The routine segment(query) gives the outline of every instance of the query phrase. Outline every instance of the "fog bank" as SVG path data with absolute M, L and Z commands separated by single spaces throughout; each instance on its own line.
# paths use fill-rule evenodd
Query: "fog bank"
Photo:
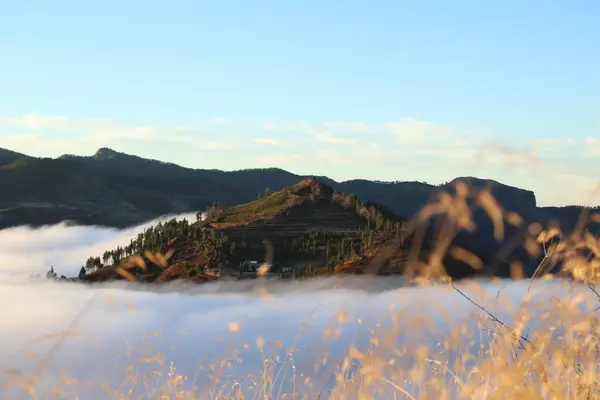
M 16 370 L 38 372 L 41 379 L 35 384 L 39 395 L 49 392 L 53 385 L 68 376 L 89 383 L 75 390 L 80 398 L 106 398 L 106 389 L 136 394 L 165 385 L 170 373 L 188 376 L 182 385 L 197 391 L 201 398 L 211 398 L 207 391 L 219 388 L 243 387 L 252 393 L 252 382 L 258 380 L 265 369 L 273 368 L 277 387 L 272 392 L 298 392 L 316 399 L 332 382 L 335 370 L 351 346 L 364 346 L 396 328 L 398 346 L 414 350 L 424 345 L 438 358 L 451 360 L 461 352 L 476 352 L 489 342 L 479 324 L 485 314 L 451 287 L 403 287 L 400 278 L 335 277 L 304 282 L 274 282 L 262 287 L 262 281 L 224 282 L 192 286 L 141 286 L 123 282 L 106 285 L 89 285 L 45 281 L 29 282 L 24 278 L 30 273 L 45 273 L 52 264 L 60 275 L 74 276 L 86 258 L 126 242 L 143 227 L 119 230 L 89 227 L 69 227 L 62 224 L 35 229 L 17 228 L 0 231 L 0 372 L 0 395 L 10 394 L 12 389 L 1 386 L 15 377 Z M 457 287 L 479 304 L 491 310 L 505 322 L 510 323 L 528 289 L 528 282 L 487 281 L 476 283 L 462 282 Z M 536 281 L 531 289 L 540 309 L 573 291 L 595 300 L 586 287 L 568 286 L 560 281 Z M 464 324 L 464 329 L 454 350 L 440 349 L 440 337 Z M 146 382 L 141 378 L 123 383 L 137 372 L 148 373 L 154 369 L 161 373 Z M 393 368 L 409 368 L 414 354 L 409 354 Z M 150 349 L 162 352 L 157 359 Z M 394 318 L 399 324 L 392 328 Z
M 84 226 L 69 226 L 64 223 L 36 228 L 26 227 L 18 227 L 0 230 L 0 280 L 10 278 L 17 279 L 32 273 L 45 274 L 53 265 L 58 275 L 76 276 L 88 257 L 93 256 L 101 256 L 105 250 L 113 249 L 120 245 L 126 244 L 142 230 L 161 221 L 165 221 L 174 218 L 196 221 L 196 213 L 189 213 L 181 215 L 164 216 L 137 226 L 121 230 L 106 227 Z
M 170 292 L 156 293 L 146 290 L 130 290 L 122 285 L 90 286 L 68 283 L 43 282 L 36 284 L 0 284 L 0 313 L 3 323 L 0 332 L 0 368 L 32 371 L 41 365 L 38 387 L 49 390 L 49 384 L 61 381 L 61 371 L 67 371 L 70 377 L 90 382 L 89 386 L 77 390 L 80 396 L 101 396 L 100 380 L 116 390 L 128 374 L 127 367 L 131 363 L 146 370 L 158 368 L 165 374 L 171 361 L 179 374 L 196 377 L 193 384 L 199 390 L 244 381 L 244 377 L 260 375 L 263 369 L 263 356 L 276 354 L 284 367 L 288 353 L 292 348 L 296 390 L 308 376 L 323 387 L 333 377 L 332 373 L 315 372 L 314 368 L 327 355 L 326 368 L 338 366 L 351 345 L 366 346 L 372 337 L 380 337 L 388 328 L 393 315 L 410 325 L 398 340 L 411 349 L 425 344 L 435 352 L 437 336 L 465 323 L 473 330 L 464 337 L 465 344 L 481 334 L 476 324 L 483 315 L 455 291 L 447 287 L 409 288 L 376 292 L 357 289 L 322 289 L 305 282 L 303 290 L 275 290 L 268 298 L 251 290 L 238 293 L 215 293 L 215 287 L 180 287 Z M 527 288 L 527 283 L 497 282 L 478 287 L 462 284 L 461 289 L 509 322 Z M 543 303 L 566 293 L 566 288 L 557 282 L 538 282 L 533 286 Z M 140 358 L 153 356 L 143 352 L 150 348 L 163 352 L 165 366 L 140 364 Z M 236 351 L 240 352 L 230 362 L 230 367 L 219 374 L 208 369 L 210 365 L 216 365 Z M 65 332 L 77 333 L 78 337 L 40 339 L 41 335 Z M 326 337 L 329 327 L 340 327 L 340 337 Z M 290 389 L 292 377 L 287 371 L 289 381 L 282 382 L 282 388 Z M 138 347 L 143 338 L 148 338 L 148 346 Z M 264 353 L 257 345 L 262 339 L 265 343 Z M 427 321 L 428 325 L 417 326 L 416 320 Z M 216 374 L 222 381 L 216 384 L 211 381 Z M 452 351 L 438 355 L 453 358 Z M 135 349 L 126 357 L 129 344 Z M 40 365 L 39 358 L 49 357 Z M 143 390 L 139 383 L 136 390 Z

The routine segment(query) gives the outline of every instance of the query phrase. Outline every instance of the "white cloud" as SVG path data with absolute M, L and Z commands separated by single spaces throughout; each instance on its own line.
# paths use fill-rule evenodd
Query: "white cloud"
M 289 131 L 305 131 L 311 129 L 311 125 L 304 121 L 302 121 L 295 123 L 279 124 L 271 122 L 267 122 L 263 124 L 263 129 L 270 131 L 286 132 Z
M 291 379 L 299 393 L 308 393 L 308 376 L 314 391 L 335 380 L 335 367 L 340 364 L 351 346 L 366 347 L 373 336 L 383 341 L 385 331 L 378 323 L 391 321 L 390 307 L 397 309 L 393 317 L 412 322 L 395 333 L 410 353 L 399 359 L 393 368 L 385 368 L 384 377 L 392 378 L 392 374 L 409 373 L 412 350 L 424 345 L 431 357 L 452 364 L 453 352 L 436 347 L 436 337 L 447 331 L 446 323 L 459 327 L 466 323 L 469 328 L 456 346 L 462 353 L 472 351 L 475 356 L 480 346 L 477 318 L 468 302 L 446 288 L 440 288 L 368 293 L 361 290 L 319 289 L 318 284 L 305 284 L 300 288 L 281 289 L 273 294 L 274 304 L 267 303 L 239 284 L 195 288 L 184 286 L 171 293 L 128 290 L 121 286 L 90 288 L 77 286 L 50 284 L 10 286 L 0 284 L 0 299 L 4 303 L 3 316 L 11 321 L 0 333 L 0 356 L 7 369 L 33 370 L 36 362 L 19 350 L 31 350 L 42 357 L 58 339 L 39 340 L 40 336 L 63 331 L 81 309 L 86 309 L 71 331 L 93 339 L 67 339 L 52 352 L 36 383 L 37 394 L 44 399 L 54 383 L 64 380 L 63 370 L 72 378 L 90 383 L 68 389 L 80 398 L 105 398 L 104 385 L 111 389 L 118 389 L 131 374 L 126 370 L 132 362 L 135 371 L 144 366 L 142 359 L 146 355 L 148 371 L 160 372 L 147 379 L 130 380 L 121 393 L 133 388 L 132 398 L 144 397 L 139 394 L 159 389 L 165 384 L 170 363 L 176 368 L 176 373 L 190 378 L 181 382 L 182 388 L 199 390 L 195 398 L 210 398 L 208 389 L 228 389 L 239 381 L 246 398 L 259 398 L 261 385 L 250 385 L 244 377 L 249 374 L 260 377 L 265 368 L 264 358 L 281 361 L 272 364 L 275 371 L 272 384 L 285 393 L 292 389 Z M 512 293 L 516 304 L 527 286 L 521 283 L 519 290 L 503 289 L 500 304 Z M 498 308 L 507 315 L 505 323 L 511 323 L 515 307 L 509 304 Z M 501 291 L 501 285 L 491 285 L 483 291 L 486 298 L 493 302 L 493 291 Z M 328 326 L 341 328 L 340 337 L 328 337 L 326 332 Z M 164 368 L 151 360 L 155 352 L 165 356 Z M 239 333 L 227 332 L 229 322 L 239 323 Z M 293 368 L 286 368 L 288 351 L 293 351 Z M 349 318 L 345 324 L 335 324 L 342 311 Z M 266 343 L 264 354 L 256 346 L 259 336 Z M 394 398 L 393 394 L 382 392 L 381 398 Z M 408 309 L 405 304 L 426 304 Z M 0 385 L 12 377 L 2 375 Z M 11 394 L 11 390 L 3 387 L 2 395 Z M 227 366 L 219 373 L 220 362 Z M 412 391 L 410 385 L 403 385 L 404 390 Z M 221 379 L 218 383 L 213 382 L 214 377 Z M 235 355 L 230 363 L 224 361 Z M 280 368 L 282 377 L 276 378 Z
M 135 227 L 122 230 L 106 228 L 74 227 L 61 224 L 33 229 L 28 227 L 18 227 L 0 230 L 0 241 L 3 245 L 0 251 L 0 274 L 45 273 L 52 265 L 56 267 L 60 273 L 69 276 L 74 276 L 89 256 L 99 256 L 106 250 L 127 242 L 150 225 L 173 218 L 173 216 L 164 216 Z M 187 219 L 195 222 L 195 213 L 190 213 L 177 216 L 178 219 Z
M 571 138 L 541 138 L 533 140 L 533 148 L 536 152 L 540 153 L 545 152 L 551 152 L 556 151 L 563 150 L 567 147 L 572 147 L 581 146 L 582 142 L 578 140 Z
M 370 280 L 358 277 L 347 277 L 286 284 L 266 283 L 274 302 L 266 301 L 254 291 L 261 282 L 222 282 L 214 285 L 141 287 L 122 284 L 89 286 L 75 284 L 29 283 L 0 279 L 0 311 L 5 324 L 0 332 L 0 393 L 3 398 L 13 393 L 4 384 L 13 377 L 4 370 L 34 371 L 40 358 L 47 356 L 35 386 L 38 397 L 45 399 L 53 384 L 66 380 L 63 371 L 71 378 L 90 383 L 67 389 L 82 398 L 106 398 L 103 383 L 110 389 L 116 389 L 134 374 L 127 373 L 128 366 L 159 372 L 150 379 L 132 379 L 121 393 L 134 388 L 128 397 L 137 398 L 165 382 L 170 363 L 188 379 L 181 382 L 184 388 L 230 388 L 236 381 L 241 383 L 247 398 L 260 398 L 259 392 L 250 390 L 245 377 L 251 374 L 260 377 L 265 368 L 264 358 L 280 357 L 282 363 L 273 365 L 276 374 L 281 371 L 282 391 L 289 392 L 294 373 L 296 388 L 300 393 L 309 393 L 303 383 L 309 376 L 318 390 L 335 378 L 336 365 L 342 361 L 351 345 L 362 349 L 375 337 L 385 346 L 384 334 L 394 334 L 408 353 L 384 369 L 385 377 L 393 381 L 391 373 L 410 372 L 413 350 L 425 345 L 431 358 L 453 366 L 453 349 L 475 356 L 492 341 L 476 327 L 485 316 L 448 286 L 399 288 L 401 279 L 390 277 Z M 0 231 L 3 242 L 12 245 L 0 247 L 0 278 L 13 259 L 11 254 L 22 251 L 24 257 L 21 267 L 23 273 L 45 270 L 42 254 L 63 254 L 56 261 L 57 273 L 64 273 L 67 264 L 80 265 L 92 249 L 98 254 L 104 247 L 128 239 L 122 232 L 100 228 L 55 226 L 40 229 Z M 528 287 L 528 282 L 498 282 L 479 285 L 456 283 L 459 288 L 511 326 L 523 310 L 520 306 Z M 533 282 L 531 295 L 536 303 L 526 309 L 546 310 L 552 296 L 563 301 L 569 288 L 558 282 Z M 592 310 L 597 299 L 586 287 L 575 288 L 570 297 L 582 295 Z M 449 351 L 437 343 L 454 328 L 458 338 Z M 142 356 L 164 355 L 164 368 L 151 361 L 143 365 Z M 65 338 L 61 344 L 56 335 L 67 330 L 84 338 Z M 330 327 L 342 330 L 340 337 L 328 337 L 326 332 Z M 240 331 L 234 334 L 227 329 L 230 322 L 239 323 Z M 232 356 L 228 364 L 223 373 L 218 372 L 219 363 Z M 266 345 L 263 353 L 255 346 L 260 335 Z M 391 331 L 392 318 L 401 322 L 398 331 Z M 293 368 L 291 363 L 286 357 L 293 347 Z M 337 323 L 342 312 L 347 316 L 344 323 Z M 211 398 L 205 391 L 194 398 Z M 393 349 L 381 348 L 389 358 Z M 325 359 L 325 365 L 316 372 L 315 367 Z M 213 376 L 223 379 L 219 384 L 211 380 Z M 395 398 L 391 394 L 381 393 L 382 398 Z M 46 334 L 56 336 L 41 339 Z
M 215 118 L 214 117 L 213 122 L 217 125 L 228 125 L 231 123 L 228 119 L 219 117 Z
M 295 153 L 276 153 L 268 152 L 266 153 L 257 155 L 251 158 L 251 162 L 255 164 L 259 164 L 262 166 L 293 165 L 306 160 L 306 157 L 303 155 Z
M 278 129 L 278 125 L 273 123 L 264 123 L 262 128 L 268 131 L 277 131 Z
M 595 156 L 600 157 L 600 138 L 589 137 L 585 139 L 586 147 L 586 154 L 590 156 Z
M 6 122 L 10 125 L 19 128 L 36 131 L 45 130 L 50 130 L 67 129 L 70 119 L 66 117 L 50 116 L 42 116 L 34 113 L 30 113 L 19 117 L 8 118 Z
M 373 128 L 365 122 L 360 121 L 354 122 L 334 121 L 329 122 L 324 122 L 324 127 L 331 129 L 341 129 L 346 130 L 351 132 L 362 133 L 369 133 L 373 132 Z
M 359 143 L 359 141 L 353 138 L 350 138 L 337 136 L 330 132 L 326 131 L 311 130 L 307 132 L 309 136 L 319 141 L 327 144 L 338 145 L 355 145 Z
M 48 156 L 68 153 L 76 154 L 82 151 L 87 152 L 93 151 L 101 146 L 102 141 L 94 141 L 93 138 L 82 138 L 79 140 L 68 140 L 56 137 L 48 137 L 40 134 L 22 133 L 24 134 L 4 135 L 0 135 L 3 147 L 16 151 L 32 155 Z
M 348 156 L 340 153 L 339 151 L 326 149 L 321 149 L 316 152 L 317 158 L 321 161 L 327 164 L 348 164 L 357 161 L 357 158 Z
M 164 136 L 158 135 L 151 139 L 148 136 L 147 132 L 140 131 L 136 132 L 130 132 L 128 136 L 108 135 L 84 134 L 65 136 L 61 135 L 34 133 L 4 134 L 0 133 L 1 146 L 16 151 L 34 156 L 55 157 L 64 154 L 89 155 L 94 153 L 99 147 L 109 147 L 134 154 L 144 156 L 140 151 L 145 147 L 154 145 L 155 158 L 160 156 L 166 148 L 176 148 L 180 146 L 190 147 L 195 142 L 190 138 L 177 135 Z
M 256 143 L 261 144 L 273 146 L 277 146 L 281 143 L 277 140 L 273 138 L 255 138 L 251 140 Z
M 0 135 L 3 147 L 37 156 L 56 156 L 67 153 L 81 155 L 91 154 L 101 147 L 110 147 L 123 151 L 139 155 L 140 149 L 145 148 L 147 154 L 151 154 L 155 158 L 165 151 L 180 154 L 186 151 L 210 150 L 231 151 L 240 150 L 245 146 L 230 140 L 204 140 L 200 132 L 188 126 L 177 125 L 167 126 L 145 125 L 127 125 L 103 118 L 75 118 L 44 116 L 36 114 L 28 114 L 20 117 L 7 118 L 0 123 Z
M 233 151 L 242 150 L 244 147 L 237 143 L 233 141 L 207 141 L 209 142 L 204 142 L 199 146 L 203 149 L 208 150 L 220 150 Z
M 124 125 L 108 119 L 100 118 L 74 118 L 47 116 L 43 116 L 36 114 L 28 114 L 23 116 L 6 119 L 3 125 L 13 129 L 37 132 L 55 132 L 59 134 L 77 134 L 79 140 L 100 142 L 110 140 L 127 140 L 173 142 L 188 142 L 192 140 L 189 128 L 184 126 L 161 127 L 150 125 Z
M 328 122 L 319 126 L 315 126 L 303 121 L 296 123 L 284 124 L 266 123 L 262 126 L 265 130 L 277 132 L 291 132 L 304 135 L 311 139 L 313 139 L 320 143 L 331 145 L 357 145 L 361 142 L 355 138 L 340 136 L 333 132 L 334 128 L 353 126 L 358 123 L 345 123 L 340 121 L 336 122 Z
M 435 124 L 431 122 L 405 119 L 398 122 L 387 122 L 380 124 L 368 124 L 364 122 L 351 122 L 337 121 L 314 125 L 303 122 L 292 124 L 280 124 L 268 123 L 264 125 L 265 130 L 284 132 L 298 132 L 325 144 L 350 146 L 359 151 L 377 141 L 387 149 L 396 148 L 401 148 L 413 153 L 422 150 L 429 154 L 443 155 L 448 154 L 453 158 L 454 148 L 463 148 L 462 157 L 468 149 L 476 146 L 471 137 L 465 133 L 457 131 L 447 126 Z M 363 137 L 356 137 L 355 133 L 372 133 L 366 141 Z
M 437 143 L 450 140 L 456 137 L 457 133 L 453 129 L 449 127 L 435 124 L 430 122 L 411 119 L 405 119 L 399 122 L 388 122 L 383 124 L 385 129 L 396 136 L 398 142 L 403 145 L 418 146 Z

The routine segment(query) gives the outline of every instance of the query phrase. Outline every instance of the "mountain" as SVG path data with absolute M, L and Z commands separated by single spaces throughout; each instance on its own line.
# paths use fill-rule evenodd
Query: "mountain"
M 241 276 L 240 265 L 247 260 L 267 261 L 272 267 L 271 273 L 281 273 L 283 267 L 288 267 L 292 276 L 314 276 L 345 272 L 404 273 L 414 236 L 407 231 L 407 221 L 378 205 L 364 202 L 356 196 L 338 192 L 314 178 L 306 178 L 294 185 L 247 203 L 225 208 L 215 205 L 208 210 L 207 218 L 192 225 L 185 221 L 172 220 L 148 229 L 131 240 L 129 244 L 105 252 L 101 257 L 91 256 L 86 263 L 87 274 L 82 273 L 81 278 L 88 282 L 127 279 L 161 283 L 177 280 L 201 282 L 229 276 Z M 448 256 L 443 259 L 449 273 L 454 279 L 470 275 L 477 272 L 465 264 Z M 427 237 L 418 253 L 421 261 L 426 261 L 427 251 L 431 250 L 433 241 Z M 160 260 L 145 251 L 172 253 L 168 260 Z M 128 268 L 127 260 L 135 260 Z
M 121 228 L 137 224 L 161 215 L 204 210 L 216 201 L 226 206 L 253 200 L 268 187 L 279 189 L 293 184 L 304 177 L 274 168 L 234 171 L 230 172 L 215 170 L 195 170 L 164 162 L 146 159 L 101 147 L 93 156 L 63 155 L 57 159 L 37 158 L 0 148 L 0 192 L 0 229 L 21 225 L 39 226 L 68 220 L 85 225 L 100 225 Z M 323 182 L 334 182 L 324 177 Z
M 100 225 L 120 228 L 134 225 L 161 215 L 206 209 L 216 200 L 232 204 L 242 199 L 251 199 L 255 194 L 237 188 L 213 176 L 174 165 L 128 155 L 108 149 L 101 149 L 91 157 L 82 157 L 67 155 L 54 159 L 29 157 L 4 150 L 0 151 L 2 163 L 0 167 L 0 229 L 20 225 L 37 226 L 56 223 L 67 220 L 86 225 Z
M 102 147 L 92 156 L 63 155 L 57 159 L 36 158 L 0 148 L 0 229 L 20 225 L 36 226 L 69 220 L 79 224 L 94 224 L 121 228 L 137 224 L 161 215 L 205 210 L 215 202 L 224 207 L 253 201 L 268 188 L 274 192 L 291 186 L 308 177 L 275 168 L 227 171 L 185 168 L 175 164 L 141 158 Z M 456 181 L 466 181 L 473 190 L 489 189 L 505 212 L 517 212 L 526 224 L 536 222 L 547 224 L 554 220 L 566 231 L 571 230 L 577 223 L 582 207 L 537 207 L 535 194 L 530 191 L 506 185 L 492 180 L 462 177 L 439 186 L 418 182 L 385 182 L 362 180 L 338 182 L 326 177 L 318 177 L 319 181 L 336 191 L 355 194 L 365 201 L 379 204 L 404 220 L 412 219 L 420 209 L 443 191 L 453 192 Z M 531 266 L 536 262 L 527 259 L 521 250 L 506 251 L 506 242 L 494 239 L 492 223 L 486 212 L 479 208 L 474 216 L 478 229 L 473 233 L 462 231 L 457 235 L 457 242 L 486 254 L 501 254 L 503 258 L 514 256 Z M 525 228 L 507 226 L 507 236 L 522 235 Z
M 1 148 L 0 149 L 0 167 L 11 164 L 21 159 L 29 158 L 29 157 L 23 154 L 9 150 Z

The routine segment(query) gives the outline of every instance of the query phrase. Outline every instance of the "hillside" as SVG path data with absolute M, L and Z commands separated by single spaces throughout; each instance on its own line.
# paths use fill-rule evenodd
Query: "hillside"
M 314 178 L 307 178 L 292 186 L 247 203 L 224 209 L 216 205 L 210 208 L 207 219 L 191 225 L 186 221 L 170 221 L 141 233 L 126 246 L 106 252 L 102 257 L 90 257 L 85 265 L 89 273 L 82 279 L 93 282 L 125 278 L 113 264 L 119 264 L 132 255 L 142 255 L 148 268 L 145 272 L 133 267 L 135 279 L 149 282 L 165 282 L 175 280 L 185 280 L 200 282 L 239 274 L 239 267 L 243 261 L 255 260 L 272 264 L 274 273 L 282 266 L 292 268 L 296 277 L 322 275 L 344 272 L 403 273 L 413 236 L 407 234 L 404 221 L 382 207 L 362 202 L 358 197 L 338 192 Z M 162 267 L 153 262 L 145 250 L 172 253 L 168 262 Z M 455 277 L 463 277 L 475 272 L 462 263 L 458 269 L 455 261 L 449 272 Z M 373 261 L 381 256 L 390 245 L 394 250 L 379 261 L 375 268 L 370 270 Z M 429 245 L 425 242 L 421 253 L 424 258 Z
M 327 236 L 340 235 L 357 242 L 367 229 L 382 230 L 386 220 L 390 224 L 394 224 L 394 229 L 400 229 L 402 220 L 378 206 L 365 205 L 357 197 L 338 192 L 314 178 L 307 178 L 295 185 L 248 203 L 221 210 L 217 208 L 209 211 L 207 220 L 197 224 L 201 228 L 217 229 L 233 241 L 244 243 L 244 252 L 240 256 L 245 259 L 260 259 L 265 257 L 265 241 L 273 246 L 274 258 L 284 262 L 290 255 L 290 250 L 294 245 L 293 241 L 305 235 L 322 236 L 322 241 Z M 323 247 L 324 242 L 316 245 Z
M 78 224 L 123 227 L 134 225 L 165 214 L 204 211 L 215 202 L 224 207 L 250 202 L 268 190 L 279 191 L 307 178 L 276 168 L 229 171 L 185 168 L 174 164 L 143 158 L 103 148 L 90 156 L 65 155 L 55 159 L 39 159 L 0 148 L 0 229 L 20 225 L 36 226 L 70 220 Z M 352 193 L 365 201 L 379 204 L 405 220 L 410 219 L 442 190 L 452 192 L 456 180 L 466 181 L 476 191 L 488 188 L 503 210 L 517 212 L 526 223 L 539 222 L 547 224 L 555 220 L 566 232 L 574 228 L 583 209 L 579 207 L 537 207 L 535 196 L 533 192 L 489 180 L 471 177 L 459 178 L 440 186 L 417 182 L 384 182 L 361 180 L 338 182 L 326 177 L 318 177 L 319 181 L 342 193 Z M 473 215 L 478 227 L 477 233 L 460 232 L 456 240 L 460 245 L 490 256 L 501 253 L 503 258 L 512 257 L 521 261 L 531 270 L 537 261 L 528 259 L 522 250 L 504 251 L 505 242 L 495 240 L 491 221 L 484 210 L 480 209 Z M 522 228 L 508 226 L 506 238 L 522 234 Z
M 23 154 L 6 149 L 0 148 L 0 167 L 11 164 L 21 159 L 29 158 L 29 157 Z
M 0 148 L 0 192 L 7 194 L 0 200 L 0 229 L 23 224 L 37 225 L 60 222 L 65 219 L 62 209 L 66 208 L 76 215 L 74 221 L 81 224 L 100 224 L 113 227 L 122 227 L 138 223 L 165 214 L 203 210 L 215 201 L 227 207 L 253 200 L 267 188 L 279 190 L 292 185 L 306 177 L 275 168 L 229 171 L 185 168 L 177 165 L 121 153 L 107 148 L 101 148 L 92 156 L 63 155 L 57 159 L 39 159 Z M 320 181 L 341 192 L 355 194 L 365 200 L 383 205 L 404 218 L 410 218 L 441 189 L 451 190 L 453 181 L 440 186 L 417 182 L 385 182 L 362 180 L 338 182 L 326 177 L 318 177 Z M 517 212 L 527 220 L 556 219 L 566 223 L 572 222 L 572 208 L 537 207 L 534 192 L 505 185 L 491 180 L 459 177 L 468 180 L 475 189 L 490 186 L 494 194 L 505 209 Z M 103 208 L 103 200 L 97 200 L 97 193 L 90 193 L 86 187 L 86 179 L 64 181 L 64 165 L 69 165 L 75 170 L 83 170 L 95 185 L 102 185 L 102 191 L 119 196 L 120 211 L 111 207 L 111 214 L 102 214 L 89 207 L 90 202 Z M 42 181 L 50 185 L 61 185 L 62 189 L 39 191 L 37 184 Z M 57 212 L 48 214 L 46 207 L 50 203 Z M 20 180 L 21 190 L 15 191 L 12 186 Z M 79 193 L 76 199 L 72 198 L 72 193 Z M 30 215 L 26 220 L 19 215 Z M 40 161 L 45 167 L 40 168 Z M 29 163 L 24 160 L 37 161 Z
M 57 159 L 39 158 L 30 157 L 7 151 L 0 151 L 2 163 L 0 167 L 0 229 L 20 225 L 40 226 L 68 220 L 85 225 L 101 225 L 120 228 L 134 225 L 161 215 L 205 209 L 215 200 L 234 203 L 239 198 L 248 199 L 250 194 L 224 183 L 178 166 L 118 153 L 108 149 L 101 149 L 92 157 L 63 156 Z

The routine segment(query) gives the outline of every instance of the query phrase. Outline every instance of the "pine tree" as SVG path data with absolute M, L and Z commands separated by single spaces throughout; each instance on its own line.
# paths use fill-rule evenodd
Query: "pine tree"
M 52 265 L 50 269 L 46 274 L 46 279 L 54 279 L 54 281 L 58 277 L 54 270 L 53 266 Z

